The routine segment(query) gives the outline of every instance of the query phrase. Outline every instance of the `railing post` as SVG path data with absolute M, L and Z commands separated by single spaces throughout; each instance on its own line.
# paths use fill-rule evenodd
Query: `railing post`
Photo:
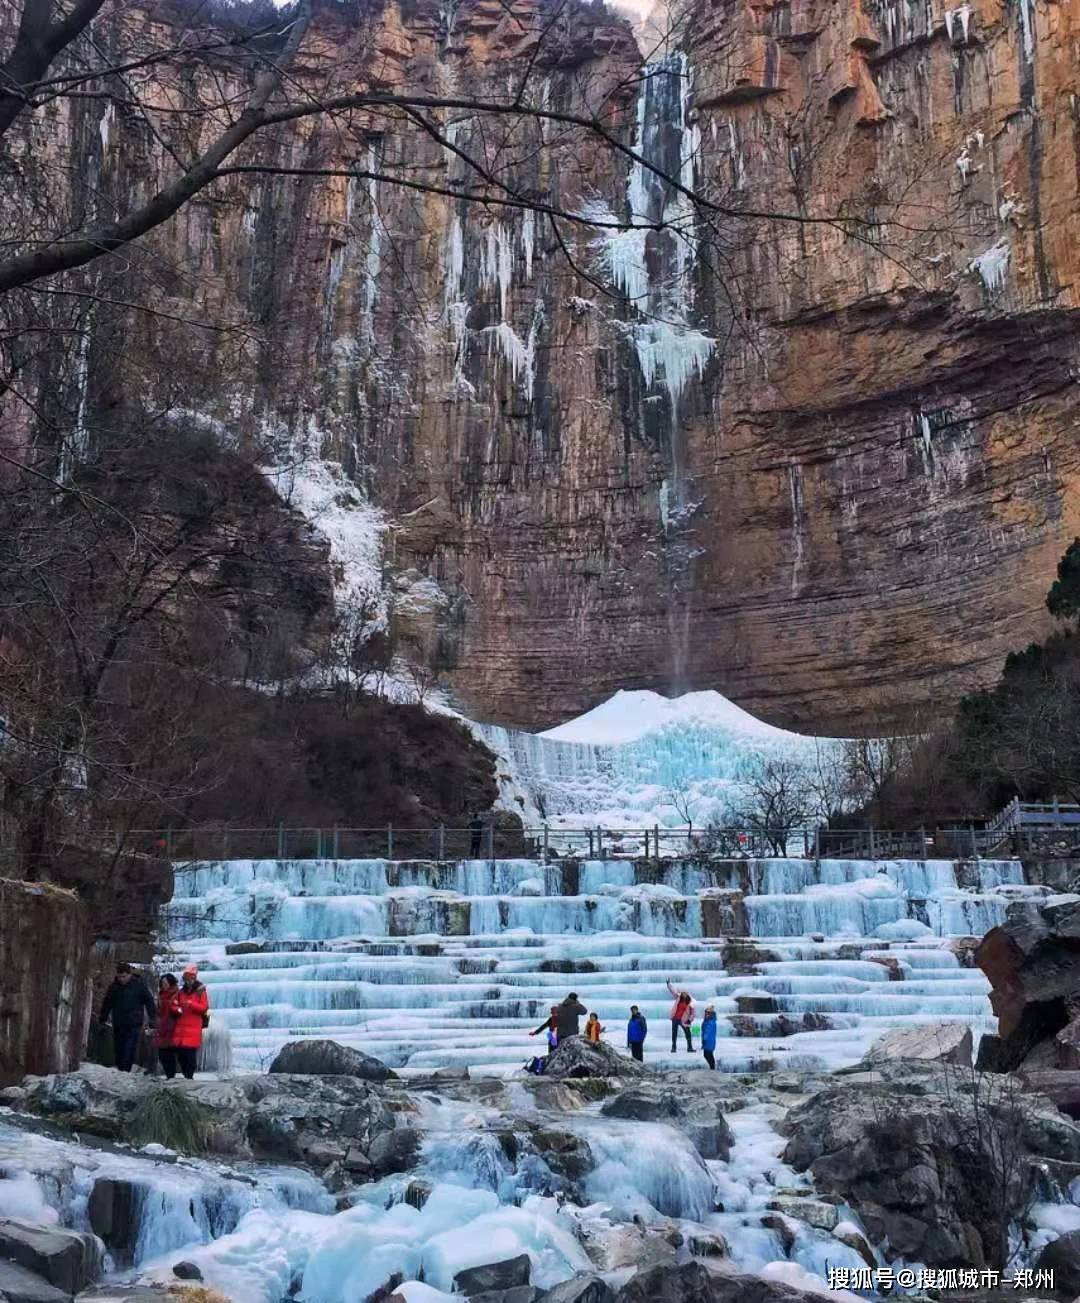
M 921 826 L 919 832 L 920 836 L 921 856 L 921 860 L 925 863 L 928 857 L 928 850 L 925 826 Z
M 594 835 L 593 831 L 590 827 L 587 831 L 589 846 L 589 853 L 590 859 L 594 857 Z
M 387 824 L 387 859 L 393 859 L 393 829 L 392 824 Z
M 1059 797 L 1055 794 L 1052 799 L 1053 815 L 1053 826 L 1056 830 L 1060 826 L 1059 821 L 1059 817 L 1060 813 L 1059 808 Z
M 804 853 L 804 859 L 809 857 L 809 836 L 808 831 L 804 826 L 803 831 Z
M 437 834 L 437 858 L 441 863 L 445 858 L 445 824 L 439 823 Z
M 228 829 L 227 827 L 222 830 L 222 852 L 221 856 L 222 860 L 228 860 L 229 856 L 229 838 Z
M 979 854 L 977 837 L 973 822 L 969 822 L 969 829 L 971 845 L 972 859 L 976 861 L 979 859 Z
M 278 827 L 278 837 L 277 858 L 282 861 L 285 857 L 286 836 L 284 824 L 282 821 Z
M 549 856 L 549 828 L 546 822 L 543 826 L 543 858 L 545 863 L 547 863 Z
M 603 832 L 602 828 L 598 826 L 596 831 L 597 833 L 597 840 L 598 856 L 600 859 L 604 859 L 605 855 L 603 843 Z
M 335 823 L 332 834 L 332 843 L 333 857 L 336 861 L 339 857 L 339 830 L 337 825 Z
M 820 865 L 821 854 L 820 843 L 821 832 L 820 825 L 816 825 L 814 832 L 814 857 L 816 864 Z
M 487 825 L 488 859 L 493 861 L 495 859 L 494 836 L 494 821 L 489 821 Z
M 868 825 L 869 845 L 869 858 L 876 861 L 877 857 L 875 841 L 874 828 L 872 824 Z
M 654 823 L 653 836 L 655 852 L 655 857 L 659 860 L 661 856 L 659 832 L 659 825 Z

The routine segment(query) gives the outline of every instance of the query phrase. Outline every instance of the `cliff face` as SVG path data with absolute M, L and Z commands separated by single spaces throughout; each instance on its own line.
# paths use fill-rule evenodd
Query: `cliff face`
M 80 1063 L 86 1040 L 91 994 L 86 918 L 79 900 L 70 892 L 51 886 L 0 879 L 0 1084 L 9 1082 L 29 1073 L 40 1075 L 74 1070 Z
M 532 1 L 465 0 L 448 8 L 416 0 L 355 13 L 323 3 L 297 75 L 309 87 L 376 84 L 490 98 L 525 89 L 527 103 L 574 113 L 602 112 L 648 159 L 703 191 L 713 206 L 693 230 L 676 189 L 610 151 L 529 121 L 508 139 L 515 187 L 570 209 L 662 218 L 677 230 L 606 238 L 511 209 L 486 208 L 377 180 L 237 176 L 204 192 L 147 243 L 179 273 L 163 306 L 243 324 L 245 335 L 168 335 L 152 324 L 142 345 L 182 359 L 203 418 L 264 447 L 270 463 L 313 457 L 355 479 L 382 511 L 399 628 L 445 662 L 464 706 L 475 716 L 534 727 L 570 716 L 626 685 L 670 691 L 713 686 L 773 721 L 822 731 L 851 728 L 910 700 L 943 702 L 996 673 L 1005 652 L 1044 629 L 1041 599 L 1059 553 L 1080 529 L 1076 295 L 1080 120 L 1074 115 L 1080 0 L 979 0 L 953 10 L 881 0 L 696 0 L 677 50 L 641 66 L 626 25 L 595 7 L 569 9 L 538 48 L 542 13 Z M 491 126 L 466 112 L 438 117 L 447 145 L 385 117 L 305 119 L 244 156 L 296 168 L 395 171 L 440 187 L 462 176 L 454 145 L 484 151 Z M 94 99 L 40 128 L 81 153 L 101 193 L 143 192 L 158 157 L 143 125 Z

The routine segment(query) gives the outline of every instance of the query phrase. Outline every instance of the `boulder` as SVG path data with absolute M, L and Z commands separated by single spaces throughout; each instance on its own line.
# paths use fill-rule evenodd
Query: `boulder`
M 715 1271 L 697 1261 L 689 1261 L 676 1268 L 656 1267 L 637 1272 L 617 1293 L 617 1303 L 821 1303 L 821 1296 L 807 1293 L 779 1281 L 759 1276 Z
M 1074 1300 L 1080 1293 L 1080 1231 L 1073 1231 L 1061 1236 L 1043 1248 L 1036 1263 L 1036 1270 L 1050 1270 L 1053 1274 L 1053 1293 L 1063 1299 Z
M 69 1303 L 73 1295 L 63 1290 L 59 1289 L 40 1276 L 15 1262 L 0 1260 L 0 1299 L 4 1299 L 8 1303 Z
M 482 1265 L 460 1271 L 454 1275 L 454 1292 L 461 1293 L 471 1298 L 476 1294 L 503 1291 L 530 1284 L 531 1262 L 528 1254 L 522 1254 L 510 1259 Z
M 991 1003 L 999 1022 L 993 1065 L 998 1071 L 1015 1069 L 1039 1042 L 1053 1038 L 1071 1021 L 1066 1001 L 1080 988 L 1080 897 L 1052 903 L 1027 902 L 1011 906 L 1006 922 L 987 933 L 975 953 L 975 960 L 992 984 Z M 983 1060 L 988 1068 L 991 1064 L 988 1057 Z
M 101 1245 L 93 1235 L 64 1229 L 41 1226 L 3 1218 L 0 1222 L 0 1258 L 20 1265 L 67 1294 L 75 1294 L 98 1280 L 103 1270 L 103 1254 Z
M 539 1291 L 531 1285 L 522 1285 L 503 1290 L 487 1291 L 469 1296 L 470 1303 L 534 1303 Z
M 952 1063 L 970 1067 L 972 1062 L 973 1040 L 970 1026 L 958 1023 L 937 1023 L 908 1028 L 897 1028 L 885 1033 L 874 1042 L 865 1058 L 870 1065 L 888 1059 L 912 1059 Z
M 574 1277 L 555 1286 L 540 1296 L 539 1303 L 615 1303 L 615 1294 L 604 1280 L 598 1276 L 586 1273 L 578 1273 Z
M 790 1137 L 783 1159 L 797 1170 L 811 1172 L 819 1195 L 836 1195 L 858 1210 L 871 1242 L 888 1241 L 890 1253 L 938 1267 L 1003 1267 L 1009 1224 L 1025 1205 L 1031 1189 L 1033 1160 L 1080 1161 L 1080 1131 L 1045 1100 L 1028 1094 L 1012 1079 L 983 1075 L 957 1082 L 947 1069 L 933 1064 L 885 1063 L 877 1080 L 848 1079 L 807 1099 L 788 1114 L 782 1126 Z
M 271 1063 L 268 1072 L 301 1075 L 334 1076 L 349 1076 L 372 1082 L 386 1081 L 396 1075 L 381 1061 L 362 1052 L 326 1039 L 297 1041 L 286 1044 Z
M 550 1079 L 556 1079 L 577 1077 L 608 1078 L 618 1077 L 641 1078 L 645 1077 L 645 1068 L 627 1055 L 620 1054 L 612 1045 L 605 1042 L 592 1044 L 582 1036 L 574 1036 L 562 1041 L 548 1058 L 544 1076 Z
M 133 1262 L 139 1223 L 138 1205 L 143 1194 L 137 1185 L 127 1180 L 110 1178 L 98 1178 L 93 1185 L 88 1202 L 88 1217 L 94 1233 L 105 1243 L 117 1266 L 122 1267 L 130 1266 Z
M 1080 1018 L 1074 1018 L 1056 1035 L 1056 1064 L 1050 1065 L 1069 1070 L 1080 1070 Z
M 601 1113 L 606 1116 L 641 1121 L 670 1123 L 686 1133 L 703 1158 L 728 1160 L 734 1137 L 720 1109 L 720 1102 L 711 1095 L 680 1093 L 666 1086 L 657 1087 L 644 1084 L 621 1091 L 602 1105 Z
M 203 1281 L 203 1275 L 201 1270 L 198 1265 L 189 1261 L 184 1260 L 174 1264 L 172 1270 L 174 1276 L 179 1279 L 187 1281 Z
M 1040 1093 L 1053 1102 L 1061 1112 L 1074 1119 L 1080 1120 L 1080 1070 L 1043 1070 L 1033 1071 L 1025 1068 L 1020 1075 L 1023 1082 L 1033 1091 Z
M 375 1178 L 410 1170 L 418 1160 L 420 1145 L 420 1134 L 410 1127 L 399 1127 L 388 1131 L 381 1132 L 368 1147 L 368 1156 Z

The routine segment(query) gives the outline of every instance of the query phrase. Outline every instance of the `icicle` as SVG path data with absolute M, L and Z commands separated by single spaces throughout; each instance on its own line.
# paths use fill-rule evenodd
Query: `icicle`
M 999 241 L 969 262 L 968 270 L 978 274 L 988 294 L 995 295 L 1004 289 L 1011 251 L 1007 238 Z

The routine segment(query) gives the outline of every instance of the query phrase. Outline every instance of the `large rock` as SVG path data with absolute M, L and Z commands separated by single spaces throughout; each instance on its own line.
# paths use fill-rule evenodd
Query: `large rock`
M 991 1003 L 999 1021 L 997 1037 L 980 1056 L 981 1065 L 1001 1072 L 1015 1069 L 1040 1042 L 1055 1038 L 1070 1022 L 1069 1000 L 1080 991 L 1080 897 L 1053 904 L 1026 903 L 1011 907 L 1006 922 L 986 934 L 974 957 L 992 984 Z
M 614 1303 L 616 1296 L 613 1290 L 601 1277 L 586 1273 L 579 1273 L 573 1277 L 555 1286 L 544 1293 L 541 1297 L 540 1303 Z
M 605 1102 L 600 1111 L 606 1116 L 643 1121 L 663 1121 L 686 1132 L 703 1158 L 728 1160 L 734 1137 L 715 1097 L 710 1094 L 681 1091 L 665 1086 L 656 1087 L 646 1084 L 625 1090 Z
M 970 1066 L 972 1062 L 973 1039 L 970 1026 L 958 1023 L 933 1023 L 910 1028 L 897 1028 L 885 1033 L 874 1042 L 865 1058 L 872 1064 L 885 1060 L 898 1059 L 928 1060 Z
M 302 1075 L 342 1075 L 356 1077 L 366 1081 L 381 1082 L 389 1079 L 395 1075 L 387 1066 L 377 1059 L 362 1052 L 327 1039 L 297 1041 L 286 1044 L 271 1063 L 269 1072 Z
M 103 1271 L 103 1254 L 101 1245 L 93 1235 L 57 1228 L 44 1227 L 4 1218 L 0 1223 L 0 1258 L 13 1262 L 40 1276 L 57 1288 L 69 1294 L 74 1294 L 95 1282 Z
M 1075 1120 L 1080 1120 L 1080 1070 L 1043 1070 L 1033 1071 L 1025 1068 L 1020 1075 L 1024 1083 L 1034 1091 L 1043 1095 L 1053 1102 L 1060 1111 Z
M 482 1265 L 460 1271 L 454 1277 L 454 1291 L 470 1297 L 483 1293 L 506 1290 L 530 1284 L 531 1262 L 528 1254 L 521 1254 L 512 1259 Z
M 696 1261 L 691 1261 L 673 1269 L 666 1266 L 653 1267 L 636 1273 L 617 1293 L 618 1303 L 820 1303 L 820 1295 L 808 1294 L 782 1282 L 761 1277 L 714 1270 Z
M 87 1213 L 93 1231 L 106 1245 L 117 1266 L 124 1267 L 132 1264 L 139 1231 L 139 1207 L 143 1192 L 134 1182 L 112 1178 L 100 1178 L 95 1181 L 88 1200 Z
M 72 1295 L 63 1290 L 59 1289 L 40 1276 L 17 1263 L 0 1259 L 0 1299 L 8 1303 L 70 1303 Z
M 859 1211 L 871 1242 L 887 1241 L 888 1254 L 939 1266 L 1003 1266 L 1009 1222 L 1024 1208 L 1032 1187 L 1031 1159 L 1080 1162 L 1080 1130 L 1045 1100 L 1028 1094 L 1011 1078 L 963 1075 L 935 1065 L 903 1064 L 892 1081 L 851 1079 L 811 1097 L 789 1113 L 783 1125 L 790 1138 L 783 1158 L 799 1171 L 810 1170 L 818 1191 L 839 1196 Z
M 1036 1269 L 1051 1271 L 1053 1276 L 1053 1293 L 1059 1298 L 1072 1300 L 1080 1296 L 1080 1231 L 1074 1231 L 1061 1236 L 1042 1250 L 1036 1263 Z
M 641 1078 L 645 1077 L 645 1068 L 627 1055 L 620 1054 L 610 1043 L 592 1044 L 582 1036 L 575 1036 L 561 1042 L 548 1058 L 544 1076 L 550 1079 L 573 1078 L 611 1078 L 616 1077 Z
M 395 1115 L 373 1085 L 347 1074 L 324 1077 L 278 1073 L 234 1078 L 229 1081 L 173 1082 L 168 1089 L 182 1092 L 198 1105 L 208 1127 L 210 1149 L 219 1154 L 272 1161 L 305 1163 L 320 1170 L 345 1160 L 352 1150 L 367 1155 L 376 1138 L 395 1129 Z M 152 1079 L 85 1064 L 79 1072 L 26 1080 L 25 1108 L 75 1131 L 123 1140 L 132 1116 L 147 1094 L 164 1088 Z

